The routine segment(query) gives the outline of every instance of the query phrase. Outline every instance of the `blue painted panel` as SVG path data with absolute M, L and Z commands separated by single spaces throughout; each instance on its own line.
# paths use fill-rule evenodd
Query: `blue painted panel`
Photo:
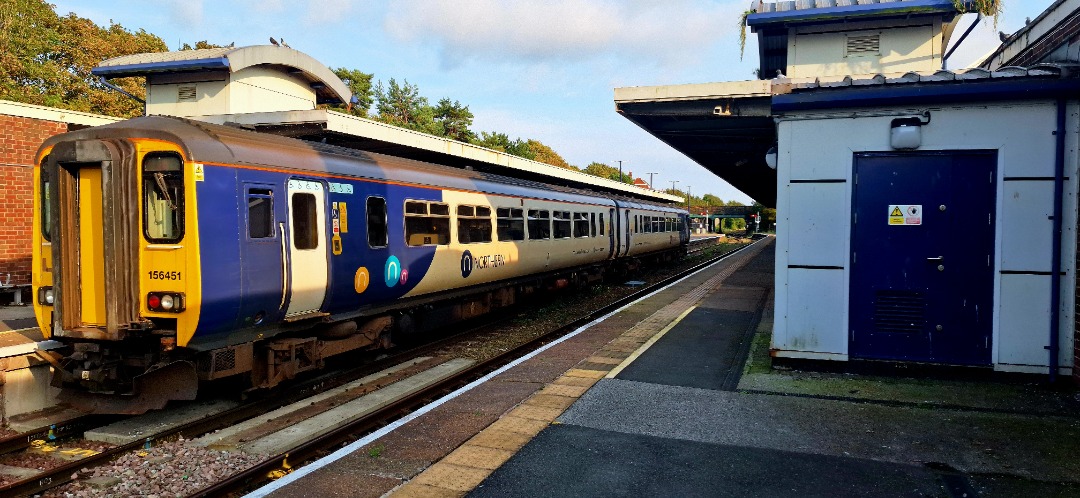
M 996 151 L 959 151 L 938 153 L 888 153 L 855 155 L 856 186 L 854 191 L 850 304 L 851 337 L 850 350 L 852 357 L 983 365 L 990 364 L 993 308 L 993 270 Z M 920 205 L 918 223 L 890 224 L 890 205 Z
M 251 170 L 238 170 L 238 181 L 237 197 L 240 223 L 239 236 L 242 266 L 241 299 L 238 326 L 252 326 L 261 323 L 273 323 L 283 318 L 284 312 L 281 306 L 283 288 L 282 235 L 279 224 L 286 221 L 287 201 L 285 191 L 285 186 L 288 176 L 281 173 Z M 251 238 L 248 204 L 252 199 L 252 191 L 269 191 L 272 205 L 272 231 L 270 237 Z
M 346 203 L 348 232 L 341 233 L 342 251 L 341 255 L 332 255 L 330 260 L 331 282 L 324 310 L 332 314 L 352 311 L 361 307 L 379 304 L 398 299 L 414 288 L 427 274 L 435 254 L 435 246 L 412 247 L 405 245 L 404 232 L 404 199 L 442 201 L 442 190 L 419 188 L 362 181 L 339 180 L 335 178 L 334 183 L 344 186 L 330 189 L 329 199 L 331 203 Z M 386 201 L 388 236 L 387 247 L 373 248 L 368 245 L 366 203 L 369 196 L 383 197 Z M 354 282 L 359 268 L 366 268 L 371 282 L 363 293 L 357 293 Z M 387 285 L 387 260 L 395 257 L 400 265 L 394 272 L 393 285 Z M 329 237 L 333 236 L 332 223 L 328 223 Z M 339 192 L 351 188 L 351 193 Z
M 241 265 L 238 235 L 240 231 L 237 209 L 237 170 L 220 166 L 204 165 L 205 181 L 196 183 L 199 223 L 199 237 L 201 252 L 202 302 L 196 335 L 201 338 L 227 333 L 236 327 L 240 307 L 239 292 L 241 285 Z

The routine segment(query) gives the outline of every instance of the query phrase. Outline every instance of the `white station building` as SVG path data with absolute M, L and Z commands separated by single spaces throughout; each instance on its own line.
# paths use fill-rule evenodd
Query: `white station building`
M 979 68 L 946 69 L 951 48 L 966 35 L 953 32 L 960 14 L 952 0 L 804 0 L 755 3 L 746 23 L 758 35 L 762 81 L 615 89 L 618 112 L 760 201 L 777 207 L 775 314 L 771 351 L 775 358 L 818 360 L 911 362 L 1059 376 L 1078 373 L 1076 347 L 1077 176 L 1080 172 L 1080 53 L 1080 1 L 1060 0 L 1012 37 Z

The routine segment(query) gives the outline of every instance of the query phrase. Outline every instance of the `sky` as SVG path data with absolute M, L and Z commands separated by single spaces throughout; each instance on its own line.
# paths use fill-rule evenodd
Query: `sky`
M 161 37 L 171 49 L 205 40 L 213 44 L 242 46 L 268 44 L 271 36 L 335 69 L 341 67 L 374 73 L 374 80 L 406 80 L 433 104 L 444 96 L 468 106 L 474 115 L 473 131 L 496 131 L 515 138 L 540 140 L 579 168 L 595 161 L 618 166 L 649 182 L 651 172 L 657 189 L 675 187 L 699 197 L 708 192 L 723 199 L 749 203 L 751 199 L 615 112 L 614 87 L 669 85 L 753 79 L 757 56 L 756 36 L 748 31 L 744 57 L 739 55 L 739 14 L 750 7 L 751 0 L 250 0 L 50 0 L 60 15 L 72 12 L 106 27 L 113 21 L 134 32 L 141 29 Z M 1012 33 L 1040 14 L 1054 0 L 1004 0 L 1003 13 L 996 22 L 985 18 L 950 60 L 949 69 L 960 68 L 992 51 L 999 44 L 997 31 Z M 952 41 L 976 19 L 969 13 L 962 18 Z

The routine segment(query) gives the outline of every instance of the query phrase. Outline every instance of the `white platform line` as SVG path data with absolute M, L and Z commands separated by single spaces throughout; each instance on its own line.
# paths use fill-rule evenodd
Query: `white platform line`
M 262 498 L 356 451 L 402 426 L 467 392 L 498 375 L 579 334 L 614 315 L 679 283 L 723 261 L 753 244 L 749 244 L 741 249 L 693 273 L 673 282 L 584 325 L 570 333 L 468 384 L 400 419 L 324 457 L 298 469 L 246 495 L 247 498 Z

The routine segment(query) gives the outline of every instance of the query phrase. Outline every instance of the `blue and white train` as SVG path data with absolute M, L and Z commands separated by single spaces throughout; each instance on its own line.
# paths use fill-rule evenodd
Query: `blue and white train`
M 40 148 L 36 171 L 33 269 L 37 319 L 45 335 L 68 346 L 50 358 L 55 368 L 54 382 L 75 398 L 87 393 L 108 394 L 98 411 L 137 412 L 160 406 L 169 399 L 193 399 L 199 381 L 248 374 L 252 387 L 269 387 L 300 372 L 320 367 L 326 357 L 347 351 L 388 346 L 398 337 L 508 305 L 536 290 L 590 282 L 647 261 L 674 258 L 684 252 L 689 236 L 686 211 L 675 207 L 208 124 L 176 118 L 144 117 L 54 136 Z

